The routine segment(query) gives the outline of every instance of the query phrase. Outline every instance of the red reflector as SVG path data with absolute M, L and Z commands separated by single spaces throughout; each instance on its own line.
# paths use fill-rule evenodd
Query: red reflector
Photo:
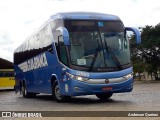
M 112 87 L 110 86 L 106 87 L 103 87 L 102 90 L 107 91 L 108 90 L 112 90 Z

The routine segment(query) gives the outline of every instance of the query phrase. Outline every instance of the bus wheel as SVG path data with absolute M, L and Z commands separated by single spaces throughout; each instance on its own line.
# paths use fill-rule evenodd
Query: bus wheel
M 60 92 L 59 87 L 57 82 L 53 87 L 53 91 L 52 94 L 54 98 L 57 102 L 65 102 L 69 100 L 70 100 L 71 97 L 69 96 L 65 96 L 60 94 Z
M 26 85 L 24 84 L 26 83 L 22 84 L 22 93 L 23 97 L 27 98 L 34 97 L 37 95 L 34 93 L 27 92 Z
M 96 94 L 97 97 L 102 100 L 106 100 L 110 98 L 113 94 L 114 93 L 109 93 L 105 94 Z

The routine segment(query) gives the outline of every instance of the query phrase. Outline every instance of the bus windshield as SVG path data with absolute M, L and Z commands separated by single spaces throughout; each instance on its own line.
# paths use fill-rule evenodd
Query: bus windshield
M 70 61 L 73 66 L 78 66 L 88 68 L 88 70 L 93 71 L 103 71 L 101 70 L 108 71 L 113 71 L 129 67 L 131 66 L 130 61 L 130 57 L 129 42 L 126 36 L 124 31 L 124 27 L 121 21 L 96 21 L 91 20 L 86 21 L 78 20 L 68 20 L 66 21 L 65 22 L 65 26 L 68 30 L 69 31 L 70 41 L 71 45 L 69 47 Z

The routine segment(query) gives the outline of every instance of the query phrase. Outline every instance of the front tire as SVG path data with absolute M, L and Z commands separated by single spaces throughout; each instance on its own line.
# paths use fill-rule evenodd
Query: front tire
M 96 94 L 96 96 L 100 99 L 104 101 L 104 100 L 108 100 L 113 94 L 114 93 L 108 93 L 106 94 Z
M 53 87 L 52 94 L 54 98 L 57 102 L 64 102 L 69 101 L 71 97 L 69 96 L 65 96 L 60 94 L 60 92 L 59 87 L 57 82 Z

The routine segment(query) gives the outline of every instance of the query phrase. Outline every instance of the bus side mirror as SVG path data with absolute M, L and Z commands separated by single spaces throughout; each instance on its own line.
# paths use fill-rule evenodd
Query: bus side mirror
M 60 27 L 55 30 L 61 33 L 57 36 L 63 36 L 63 41 L 60 42 L 64 42 L 64 45 L 70 45 L 69 36 L 68 30 L 64 27 Z M 61 38 L 61 40 L 62 40 L 62 39 Z
M 126 31 L 130 31 L 134 32 L 136 40 L 136 43 L 139 44 L 141 43 L 141 34 L 139 30 L 138 32 L 138 29 L 131 27 L 125 27 L 125 33 Z

